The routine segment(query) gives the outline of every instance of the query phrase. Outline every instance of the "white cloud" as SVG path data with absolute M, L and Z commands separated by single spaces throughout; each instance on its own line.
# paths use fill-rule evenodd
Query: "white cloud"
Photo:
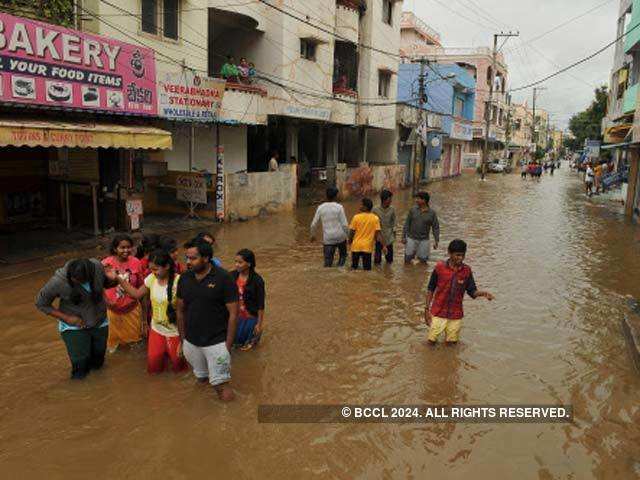
M 441 33 L 443 45 L 452 47 L 493 46 L 493 33 L 510 30 L 520 31 L 520 38 L 510 38 L 504 48 L 509 69 L 510 87 L 518 87 L 539 79 L 596 51 L 615 38 L 619 4 L 619 0 L 515 0 L 507 3 L 503 0 L 404 0 L 404 9 L 413 11 L 428 24 Z M 586 108 L 593 99 L 593 91 L 597 85 L 608 84 L 613 59 L 614 47 L 611 48 L 588 62 L 544 83 L 547 90 L 539 94 L 539 105 L 552 113 L 552 122 L 565 127 L 571 115 Z M 529 44 L 528 41 L 561 24 L 598 6 L 603 5 L 596 10 Z M 526 99 L 531 103 L 532 91 L 528 90 L 514 93 L 514 101 L 520 102 Z

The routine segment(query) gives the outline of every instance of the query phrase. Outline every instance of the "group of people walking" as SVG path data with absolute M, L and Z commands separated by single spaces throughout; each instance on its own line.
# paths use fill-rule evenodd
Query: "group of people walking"
M 235 395 L 231 387 L 231 352 L 233 348 L 246 351 L 257 346 L 263 333 L 266 291 L 264 279 L 256 272 L 256 256 L 246 248 L 237 252 L 231 273 L 224 269 L 213 251 L 215 241 L 212 235 L 203 232 L 183 245 L 186 263 L 179 262 L 178 243 L 172 238 L 151 235 L 144 237 L 137 249 L 132 238 L 125 234 L 116 235 L 111 242 L 110 255 L 100 261 L 93 258 L 73 259 L 55 272 L 36 297 L 36 308 L 58 320 L 58 330 L 65 344 L 71 364 L 71 379 L 83 379 L 90 371 L 102 368 L 107 351 L 114 352 L 122 345 L 135 344 L 147 338 L 147 372 L 161 373 L 169 367 L 175 372 L 182 372 L 190 366 L 198 381 L 211 383 L 221 400 L 232 400 Z M 394 261 L 397 215 L 392 203 L 393 193 L 387 190 L 381 191 L 379 204 L 375 207 L 369 198 L 362 199 L 359 213 L 348 223 L 343 206 L 337 202 L 339 191 L 330 187 L 326 192 L 327 201 L 318 207 L 311 225 L 312 234 L 322 224 L 324 266 L 332 267 L 337 250 L 339 266 L 345 266 L 350 245 L 352 269 L 372 270 L 372 264 Z M 468 245 L 462 240 L 454 240 L 449 244 L 447 260 L 437 263 L 429 280 L 424 319 L 429 328 L 428 341 L 435 344 L 439 335 L 444 332 L 448 345 L 457 343 L 463 314 L 462 303 L 464 295 L 494 299 L 490 293 L 478 290 L 470 267 L 463 263 Z M 437 249 L 440 238 L 438 215 L 430 206 L 430 197 L 426 191 L 415 196 L 415 204 L 408 212 L 402 231 L 405 263 L 411 263 L 416 257 L 426 265 L 431 252 L 430 235 L 434 238 L 433 247 Z
M 362 199 L 359 213 L 348 223 L 343 206 L 337 202 L 338 190 L 330 187 L 326 192 L 326 201 L 318 207 L 311 223 L 311 238 L 313 242 L 318 225 L 322 224 L 324 267 L 332 267 L 336 250 L 339 254 L 338 267 L 346 265 L 348 245 L 351 245 L 352 269 L 357 270 L 361 262 L 365 270 L 372 270 L 372 262 L 377 265 L 381 264 L 383 254 L 387 263 L 394 262 L 394 246 L 396 235 L 396 211 L 392 205 L 393 193 L 387 190 L 380 192 L 380 204 L 375 207 L 369 198 Z M 465 293 L 474 298 L 495 299 L 491 293 L 478 290 L 470 267 L 464 263 L 468 244 L 457 238 L 448 245 L 449 258 L 436 264 L 430 278 L 426 295 L 424 319 L 429 329 L 427 340 L 432 345 L 436 344 L 439 336 L 444 333 L 446 344 L 453 345 L 458 342 L 463 314 L 463 300 Z M 428 262 L 431 251 L 430 234 L 434 237 L 433 247 L 437 250 L 440 237 L 440 228 L 437 214 L 430 206 L 430 195 L 426 192 L 419 192 L 415 197 L 415 204 L 407 214 L 402 231 L 402 242 L 404 246 L 404 259 L 406 264 L 412 263 L 416 256 L 424 265 Z
M 58 329 L 66 346 L 71 364 L 71 378 L 82 379 L 91 371 L 102 367 L 107 350 L 114 353 L 119 346 L 138 343 L 147 337 L 147 372 L 160 373 L 170 365 L 174 372 L 180 372 L 191 366 L 198 381 L 211 383 L 222 400 L 231 400 L 234 395 L 230 385 L 231 349 L 250 350 L 258 344 L 264 329 L 265 282 L 256 271 L 256 258 L 252 251 L 243 248 L 236 255 L 234 268 L 231 273 L 222 268 L 220 260 L 213 255 L 214 237 L 204 231 L 184 245 L 186 265 L 178 261 L 178 244 L 173 238 L 146 236 L 134 253 L 134 240 L 128 235 L 116 235 L 111 242 L 110 255 L 102 260 L 84 258 L 72 260 L 54 274 L 37 295 L 36 306 L 44 313 L 58 320 Z
M 606 192 L 606 186 L 603 180 L 610 172 L 613 172 L 613 166 L 608 164 L 606 161 L 592 163 L 592 162 L 586 163 L 584 183 L 585 181 L 585 193 L 587 196 L 598 195 Z
M 528 163 L 523 163 L 521 166 L 521 179 L 526 180 L 528 175 L 532 179 L 540 181 L 543 173 L 550 173 L 551 176 L 553 176 L 557 168 L 560 168 L 561 163 L 554 160 L 550 160 L 543 163 L 538 163 L 537 161 L 533 161 Z
M 392 205 L 393 193 L 384 189 L 380 194 L 380 204 L 374 207 L 371 198 L 362 198 L 359 213 L 348 223 L 344 208 L 337 200 L 339 192 L 336 188 L 331 187 L 326 190 L 326 201 L 318 207 L 311 223 L 311 238 L 313 242 L 318 226 L 322 226 L 324 266 L 329 267 L 333 266 L 336 250 L 339 255 L 337 265 L 344 266 L 346 262 L 348 246 L 351 246 L 351 269 L 358 269 L 361 263 L 364 270 L 372 270 L 372 264 L 381 265 L 383 256 L 388 264 L 394 262 L 394 245 L 396 237 L 397 219 L 396 211 Z M 423 264 L 428 261 L 431 249 L 430 234 L 434 237 L 434 249 L 439 245 L 440 229 L 437 213 L 430 207 L 430 195 L 426 192 L 419 192 L 415 198 L 415 204 L 410 210 L 406 218 L 402 232 L 402 242 L 405 246 L 404 261 L 409 264 L 417 257 Z

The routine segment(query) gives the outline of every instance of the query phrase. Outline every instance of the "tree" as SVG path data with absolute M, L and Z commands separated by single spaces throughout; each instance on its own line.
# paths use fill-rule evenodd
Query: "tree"
M 0 11 L 5 11 L 12 15 L 31 18 L 68 27 L 74 27 L 74 0 L 0 0 Z
M 595 97 L 590 106 L 585 110 L 571 117 L 569 124 L 569 128 L 575 137 L 572 139 L 567 138 L 565 141 L 565 147 L 575 150 L 583 148 L 585 139 L 590 139 L 595 140 L 602 139 L 602 132 L 601 130 L 602 120 L 606 114 L 608 94 L 608 86 L 601 86 L 595 90 Z

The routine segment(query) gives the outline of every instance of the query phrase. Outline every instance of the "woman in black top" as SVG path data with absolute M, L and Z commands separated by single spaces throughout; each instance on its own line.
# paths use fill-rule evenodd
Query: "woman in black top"
M 235 261 L 236 270 L 232 274 L 237 286 L 239 295 L 239 304 L 238 323 L 234 345 L 244 351 L 249 350 L 256 346 L 259 341 L 264 328 L 265 290 L 264 279 L 255 271 L 256 263 L 254 252 L 244 249 L 237 253 Z

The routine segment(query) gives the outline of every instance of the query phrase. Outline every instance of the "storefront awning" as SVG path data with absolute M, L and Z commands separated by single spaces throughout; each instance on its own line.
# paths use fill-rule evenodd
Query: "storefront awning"
M 1 119 L 0 124 L 0 146 L 95 148 L 159 149 L 172 149 L 172 133 L 160 129 L 151 127 L 94 123 L 78 123 L 52 122 L 33 120 L 13 120 Z

